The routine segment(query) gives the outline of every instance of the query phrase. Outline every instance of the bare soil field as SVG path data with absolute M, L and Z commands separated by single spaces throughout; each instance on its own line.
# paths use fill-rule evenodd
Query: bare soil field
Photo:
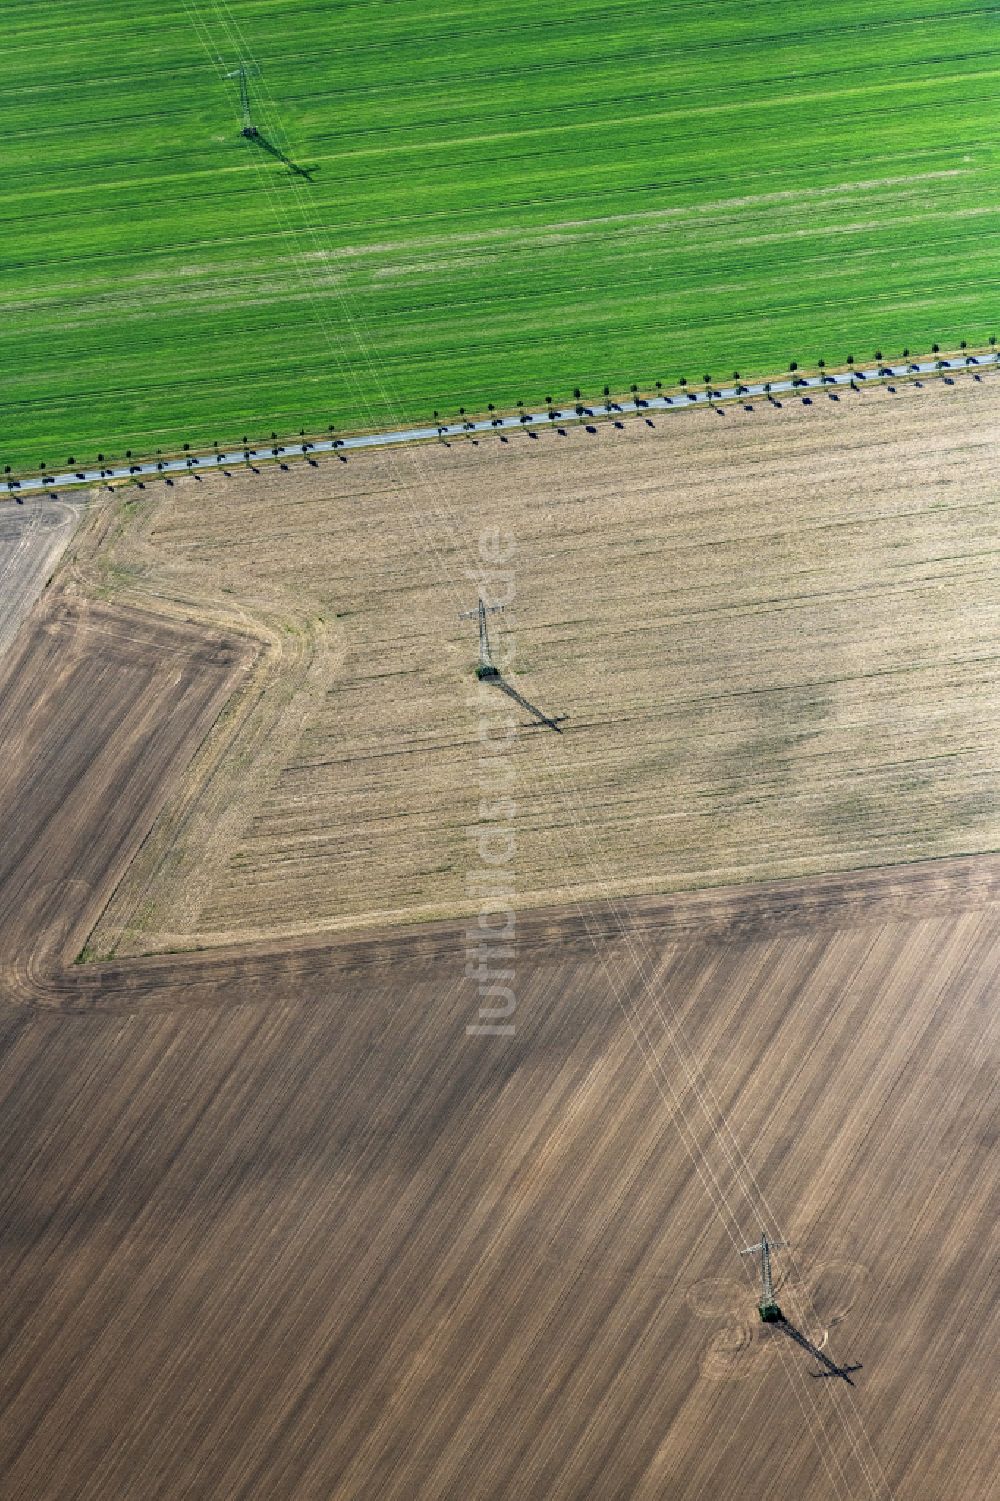
M 778 1495 L 809 1501 L 937 1501 L 989 1495 L 999 1458 L 991 1365 L 998 1338 L 995 1263 L 1000 861 L 987 856 L 732 894 L 652 899 L 591 909 L 603 935 L 596 946 L 580 913 L 530 915 L 519 949 L 516 1037 L 466 1036 L 477 1001 L 464 971 L 464 929 L 443 924 L 384 937 L 62 968 L 53 944 L 28 967 L 3 938 L 4 970 L 18 1002 L 0 1015 L 0 1492 L 14 1501 L 176 1501 L 176 1497 L 494 1501 Z M 4 871 L 0 907 L 50 910 L 46 875 L 64 840 L 56 817 L 41 835 L 39 859 Z M 789 1243 L 775 1258 L 784 1326 L 759 1324 L 753 1270 L 737 1252 L 764 1227 Z M 79 840 L 60 889 L 63 906 L 98 896 L 76 873 L 114 862 L 117 840 L 92 804 L 91 844 Z M 101 751 L 59 744 L 90 796 Z M 24 761 L 0 798 L 5 828 L 32 773 Z M 126 805 L 142 805 L 142 785 L 124 779 Z
M 47 583 L 72 536 L 84 504 L 83 498 L 53 500 L 48 497 L 26 497 L 22 503 L 0 501 L 0 656 L 10 647 L 19 627 Z
M 99 924 L 90 951 L 108 956 L 448 916 L 469 908 L 470 828 L 478 819 L 481 703 L 527 726 L 531 716 L 473 677 L 477 627 L 457 616 L 476 602 L 480 538 L 497 527 L 513 546 L 510 608 L 492 627 L 498 648 L 514 653 L 510 684 L 547 713 L 568 715 L 557 733 L 538 727 L 519 731 L 508 758 L 516 777 L 516 891 L 521 906 L 740 883 L 995 849 L 1000 845 L 1000 613 L 997 609 L 997 496 L 991 472 L 1000 429 L 1000 376 L 963 374 L 951 387 L 938 382 L 769 406 L 607 423 L 411 450 L 184 480 L 99 507 L 77 549 L 79 589 L 258 637 L 265 645 L 250 688 L 209 737 Z

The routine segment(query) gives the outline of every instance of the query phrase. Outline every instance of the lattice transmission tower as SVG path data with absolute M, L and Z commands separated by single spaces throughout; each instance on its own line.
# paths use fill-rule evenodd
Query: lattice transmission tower
M 740 1254 L 760 1254 L 761 1294 L 758 1307 L 761 1320 L 767 1323 L 784 1321 L 784 1316 L 774 1297 L 771 1267 L 771 1250 L 780 1249 L 783 1243 L 769 1240 L 766 1232 L 762 1229 L 760 1242 L 750 1247 L 744 1248 Z
M 245 137 L 256 137 L 259 133 L 253 122 L 251 113 L 248 80 L 248 75 L 255 70 L 254 64 L 248 64 L 241 61 L 236 69 L 225 75 L 230 78 L 238 77 L 240 82 L 240 97 L 243 123 L 241 131 L 241 135 Z
M 477 679 L 497 678 L 501 675 L 493 660 L 487 626 L 487 615 L 503 612 L 504 605 L 487 606 L 480 596 L 476 609 L 459 613 L 459 619 L 478 617 L 479 630 L 479 661 L 476 671 Z

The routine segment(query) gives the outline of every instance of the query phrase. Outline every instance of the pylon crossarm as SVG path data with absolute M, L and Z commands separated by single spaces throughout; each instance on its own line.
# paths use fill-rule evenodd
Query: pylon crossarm
M 505 607 L 501 604 L 493 605 L 487 605 L 480 599 L 476 608 L 459 612 L 458 619 L 470 619 L 479 616 L 481 613 L 486 614 L 502 613 Z

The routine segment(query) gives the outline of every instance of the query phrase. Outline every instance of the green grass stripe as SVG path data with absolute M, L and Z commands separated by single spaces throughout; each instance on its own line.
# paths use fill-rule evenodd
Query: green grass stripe
M 1000 158 L 993 121 L 1000 65 L 998 5 L 895 0 L 777 6 L 720 0 L 641 7 L 615 0 L 587 14 L 542 0 L 485 12 L 480 5 L 265 0 L 119 5 L 9 0 L 5 8 L 5 173 L 0 186 L 0 460 L 18 469 L 61 460 L 305 428 L 395 426 L 446 412 L 599 388 L 734 370 L 760 378 L 799 362 L 985 340 L 996 329 Z M 244 54 L 260 66 L 251 83 L 256 119 L 272 146 L 311 173 L 309 181 L 240 136 L 237 84 L 219 76 Z

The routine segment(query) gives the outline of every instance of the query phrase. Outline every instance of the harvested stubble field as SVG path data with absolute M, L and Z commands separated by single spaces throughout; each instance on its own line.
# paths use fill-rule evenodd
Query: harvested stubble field
M 558 0 L 509 0 L 500 16 L 469 0 L 225 0 L 44 0 L 4 0 L 4 181 L 0 191 L 0 462 L 23 468 L 190 443 L 234 445 L 244 435 L 429 420 L 432 411 L 568 397 L 571 391 L 740 371 L 767 379 L 788 363 L 980 342 L 996 332 L 995 277 L 1000 156 L 993 126 L 1000 46 L 994 0 L 801 0 L 794 8 L 745 0 L 568 6 Z M 249 86 L 264 146 L 242 138 L 236 63 L 256 62 Z
M 532 702 L 567 717 L 562 732 L 521 730 L 505 760 L 516 772 L 514 881 L 520 905 L 742 882 L 995 849 L 1000 843 L 996 492 L 991 473 L 1000 419 L 1000 378 L 843 396 L 840 400 L 680 416 L 463 444 L 186 481 L 97 506 L 77 546 L 73 587 L 264 639 L 251 689 L 235 699 L 200 751 L 91 937 L 89 955 L 127 954 L 466 912 L 480 794 L 480 704 L 528 722 L 495 688 L 474 684 L 475 622 L 456 618 L 476 600 L 476 553 L 482 529 L 499 525 L 514 541 L 514 604 L 496 627 L 497 642 L 517 646 L 511 682 Z

